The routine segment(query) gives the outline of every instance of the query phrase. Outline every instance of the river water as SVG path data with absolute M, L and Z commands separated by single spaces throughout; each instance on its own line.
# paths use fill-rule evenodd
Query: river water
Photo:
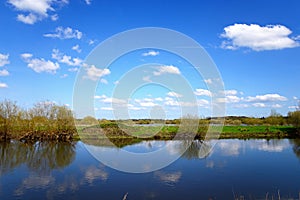
M 86 145 L 82 142 L 66 143 L 45 143 L 25 144 L 17 142 L 4 143 L 0 144 L 0 199 L 87 199 L 121 199 L 207 199 L 280 199 L 299 199 L 300 191 L 300 140 L 263 140 L 219 140 L 211 152 L 204 158 L 199 155 L 200 141 L 194 141 L 191 147 L 184 153 L 180 146 L 183 141 L 162 141 L 124 142 L 114 147 L 103 144 Z M 181 157 L 167 167 L 148 173 L 126 173 L 106 166 L 93 157 L 86 148 L 86 146 L 101 150 L 102 154 L 108 155 L 112 152 L 123 150 L 136 153 L 146 153 L 156 150 L 168 144 L 170 156 L 183 153 Z

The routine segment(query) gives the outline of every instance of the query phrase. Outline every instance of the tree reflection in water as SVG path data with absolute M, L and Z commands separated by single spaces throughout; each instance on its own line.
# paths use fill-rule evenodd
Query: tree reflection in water
M 293 139 L 291 140 L 290 141 L 292 145 L 293 143 L 293 151 L 299 160 L 300 158 L 300 139 Z
M 51 142 L 39 142 L 32 144 L 24 143 L 16 141 L 12 141 L 7 143 L 0 143 L 0 160 L 1 166 L 0 171 L 0 175 L 4 173 L 8 172 L 21 165 L 24 164 L 30 169 L 38 173 L 46 174 L 50 173 L 50 170 L 63 168 L 71 164 L 75 157 L 75 143 Z
M 182 155 L 183 158 L 190 159 L 195 159 L 204 158 L 208 156 L 209 156 L 211 148 L 210 144 L 202 141 L 200 140 L 182 140 L 179 146 L 179 150 Z

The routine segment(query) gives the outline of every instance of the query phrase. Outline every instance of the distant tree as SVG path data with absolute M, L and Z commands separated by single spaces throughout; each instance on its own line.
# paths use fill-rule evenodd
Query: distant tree
M 288 122 L 299 129 L 300 129 L 300 101 L 298 101 L 298 106 L 296 107 L 296 111 L 292 112 L 289 112 L 288 115 Z
M 12 132 L 13 131 L 13 127 L 16 123 L 17 118 L 19 110 L 20 110 L 15 101 L 5 100 L 1 102 L 0 103 L 0 137 L 4 138 L 5 140 L 9 138 L 9 136 Z
M 98 120 L 95 118 L 91 116 L 87 116 L 85 117 L 81 120 L 81 124 L 88 125 L 97 125 L 98 124 Z
M 285 120 L 283 116 L 274 109 L 272 109 L 270 115 L 270 116 L 265 119 L 266 124 L 271 125 L 281 125 L 285 124 Z
M 300 110 L 296 110 L 298 111 L 290 112 L 288 114 L 288 122 L 294 126 L 298 128 L 300 128 Z

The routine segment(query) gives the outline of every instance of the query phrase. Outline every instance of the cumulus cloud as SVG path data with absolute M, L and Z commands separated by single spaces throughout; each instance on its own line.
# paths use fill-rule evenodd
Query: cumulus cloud
M 181 74 L 180 70 L 176 67 L 172 65 L 168 65 L 164 66 L 160 66 L 156 68 L 158 70 L 153 72 L 153 73 L 155 76 L 159 76 L 163 74 L 179 74 L 177 75 Z
M 31 25 L 35 23 L 36 23 L 36 20 L 37 22 L 39 18 L 35 15 L 31 13 L 27 15 L 21 14 L 20 13 L 17 17 L 17 20 L 22 22 L 26 24 L 31 24 Z
M 73 50 L 79 53 L 81 52 L 81 50 L 78 44 L 74 46 L 73 45 L 72 50 Z
M 266 104 L 262 103 L 256 103 L 252 104 L 255 108 L 256 107 L 262 108 L 267 107 Z
M 238 91 L 236 90 L 225 90 L 224 93 L 226 95 L 237 95 Z
M 1 54 L 0 52 L 0 67 L 2 67 L 10 63 L 9 58 L 9 54 Z
M 111 111 L 114 109 L 111 107 L 101 107 L 100 109 L 102 110 Z
M 63 39 L 81 39 L 83 34 L 79 30 L 73 29 L 69 27 L 65 28 L 60 26 L 55 29 L 54 33 L 50 33 L 44 34 L 44 37 L 56 38 Z
M 57 49 L 53 49 L 52 54 L 52 58 L 58 61 L 58 62 L 66 64 L 70 66 L 81 66 L 83 62 L 84 61 L 78 58 L 72 58 L 71 56 L 65 55 L 62 53 Z
M 140 105 L 140 106 L 145 107 L 151 107 L 159 105 L 155 103 L 154 104 L 155 99 L 149 98 L 145 98 L 141 99 L 135 99 L 134 101 Z
M 5 83 L 1 83 L 0 81 L 0 88 L 8 88 L 8 85 Z
M 0 70 L 0 76 L 8 76 L 9 74 L 9 73 L 5 68 L 4 70 Z
M 69 68 L 68 71 L 72 72 L 76 72 L 80 69 L 76 67 L 72 68 Z
M 205 89 L 203 89 L 199 88 L 201 89 L 196 89 L 196 91 L 194 93 L 195 95 L 200 96 L 207 96 L 211 97 L 212 95 L 210 91 Z
M 182 95 L 178 93 L 174 92 L 169 92 L 168 91 L 167 96 L 174 97 L 178 97 L 176 98 L 182 97 Z
M 278 94 L 266 94 L 264 95 L 258 95 L 254 97 L 252 96 L 247 97 L 246 100 L 248 102 L 268 102 L 281 101 L 285 101 L 289 100 L 285 97 Z
M 48 73 L 55 74 L 58 69 L 60 68 L 59 64 L 55 62 L 55 63 L 49 60 L 46 60 L 42 58 L 38 59 L 39 58 L 33 58 L 32 59 L 33 55 L 28 53 L 23 53 L 25 54 L 21 54 L 21 56 L 25 62 L 26 62 L 28 67 L 32 69 L 36 72 L 39 73 L 44 72 Z
M 18 13 L 17 20 L 22 22 L 26 24 L 33 24 L 48 17 L 50 12 L 52 13 L 55 12 L 54 6 L 56 5 L 60 5 L 68 4 L 68 0 L 56 1 L 58 0 L 40 0 L 36 1 L 28 0 L 8 0 L 8 3 L 13 6 L 16 10 L 22 13 L 23 14 L 19 14 Z M 57 19 L 58 18 L 57 14 L 55 14 L 51 16 L 52 20 L 56 18 Z M 57 16 L 53 18 L 52 16 Z
M 59 18 L 60 17 L 56 14 L 55 14 L 51 16 L 51 20 L 53 21 L 57 21 Z
M 155 56 L 159 55 L 159 51 L 155 51 L 151 50 L 151 51 L 146 52 L 141 55 L 143 56 Z
M 85 0 L 86 4 L 89 5 L 91 4 L 92 0 Z
M 104 69 L 96 68 L 95 65 L 90 65 L 92 66 L 85 66 L 86 74 L 85 78 L 87 78 L 94 81 L 98 80 L 98 79 L 110 74 L 111 72 L 110 70 L 106 68 Z
M 227 103 L 236 103 L 240 102 L 242 98 L 239 97 L 234 95 L 227 95 L 225 98 Z
M 255 24 L 234 24 L 224 28 L 224 33 L 221 34 L 221 37 L 228 40 L 222 42 L 222 47 L 226 49 L 230 49 L 234 50 L 242 47 L 249 48 L 255 51 L 272 50 L 277 50 L 287 48 L 291 48 L 299 46 L 299 42 L 295 39 L 288 36 L 293 32 L 286 27 L 282 25 L 272 25 L 262 26 Z

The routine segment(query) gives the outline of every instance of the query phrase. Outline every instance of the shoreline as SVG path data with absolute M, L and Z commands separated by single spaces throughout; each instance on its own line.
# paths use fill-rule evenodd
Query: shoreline
M 120 128 L 117 124 L 113 123 L 108 124 L 103 124 L 78 128 L 77 131 L 56 133 L 44 131 L 40 132 L 16 133 L 6 135 L 6 137 L 0 137 L 0 142 L 13 140 L 17 140 L 25 143 L 28 142 L 40 142 L 47 141 L 60 142 L 85 141 L 99 140 L 107 138 L 111 140 L 122 140 L 126 139 L 135 140 L 154 140 L 193 139 L 204 140 L 207 132 L 207 126 L 199 126 L 197 133 L 191 134 L 188 132 L 178 132 L 178 126 L 164 126 L 160 127 L 140 126 L 128 126 Z M 300 138 L 299 130 L 295 127 L 291 126 L 237 126 L 227 125 L 224 126 L 221 134 L 216 136 L 214 139 L 286 139 L 293 139 Z

